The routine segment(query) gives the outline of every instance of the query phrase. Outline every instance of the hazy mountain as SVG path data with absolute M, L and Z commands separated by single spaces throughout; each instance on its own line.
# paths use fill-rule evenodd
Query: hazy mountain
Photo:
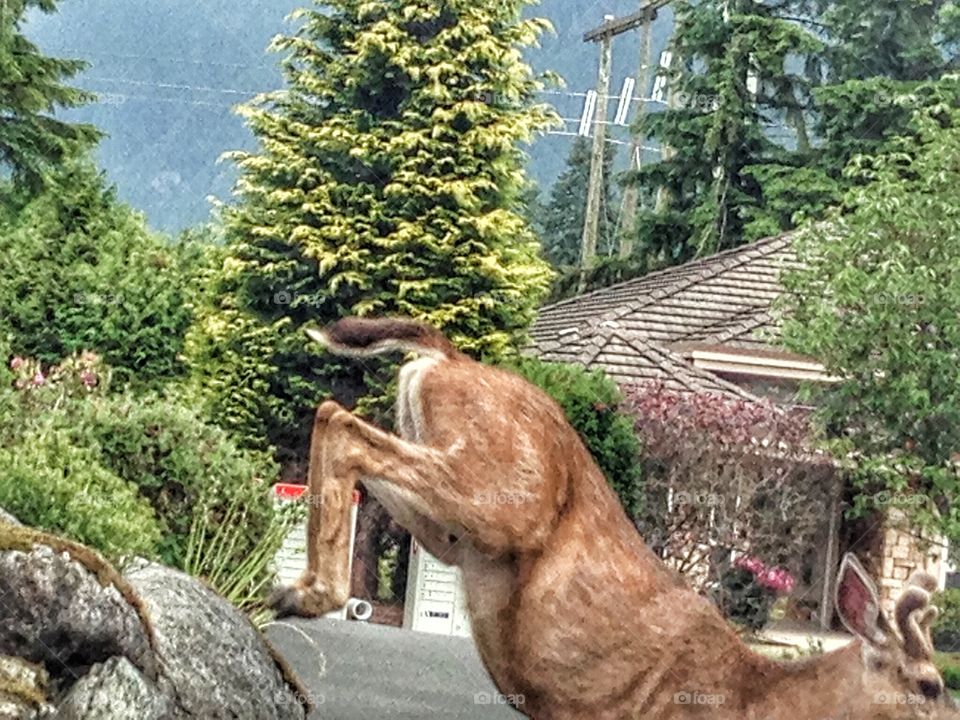
M 144 211 L 155 228 L 174 231 L 207 219 L 211 206 L 208 198 L 229 199 L 234 173 L 229 164 L 216 162 L 225 150 L 254 147 L 254 139 L 230 108 L 259 92 L 277 88 L 281 82 L 275 56 L 265 51 L 272 37 L 293 27 L 285 19 L 290 11 L 305 4 L 302 0 L 272 0 L 264 2 L 157 0 L 151 3 L 132 3 L 127 0 L 63 0 L 58 14 L 33 16 L 27 29 L 29 35 L 51 54 L 83 58 L 92 65 L 77 83 L 100 94 L 100 103 L 69 113 L 72 118 L 92 122 L 109 134 L 99 150 L 99 159 L 127 202 Z M 582 93 L 595 85 L 599 50 L 595 44 L 582 42 L 583 33 L 602 22 L 604 13 L 623 15 L 638 9 L 638 0 L 546 0 L 531 13 L 551 19 L 557 35 L 544 38 L 543 46 L 528 55 L 535 69 L 557 71 L 567 82 L 562 92 Z M 546 189 L 561 171 L 574 138 L 549 135 L 530 148 L 532 174 Z M 639 38 L 635 31 L 618 38 L 614 46 L 613 93 L 618 95 L 625 75 L 637 71 Z M 582 96 L 544 95 L 564 117 L 579 121 L 583 104 Z M 655 45 L 659 54 L 671 26 L 670 12 L 663 12 L 655 27 Z M 576 132 L 578 122 L 569 122 L 566 131 Z M 615 100 L 610 107 L 611 119 L 616 108 Z

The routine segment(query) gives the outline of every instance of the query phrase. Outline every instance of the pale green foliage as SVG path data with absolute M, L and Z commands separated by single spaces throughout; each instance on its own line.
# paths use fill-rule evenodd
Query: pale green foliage
M 211 400 L 231 425 L 266 433 L 271 443 L 301 443 L 307 412 L 339 385 L 354 398 L 370 385 L 355 365 L 343 368 L 306 349 L 302 327 L 327 323 L 348 314 L 414 316 L 442 328 L 462 349 L 491 358 L 511 352 L 521 341 L 552 276 L 549 267 L 539 256 L 537 239 L 523 215 L 523 145 L 553 121 L 553 112 L 533 100 L 540 83 L 520 55 L 547 26 L 542 20 L 519 20 L 523 1 L 418 2 L 337 0 L 299 12 L 300 32 L 274 41 L 275 49 L 287 55 L 283 64 L 287 87 L 244 108 L 243 113 L 260 142 L 260 152 L 232 154 L 242 173 L 236 189 L 240 203 L 225 214 L 230 242 L 212 284 L 211 305 L 191 342 L 199 379 L 219 378 Z
M 930 517 L 931 503 L 915 502 L 905 507 L 917 522 L 934 524 L 954 536 L 960 531 L 957 470 L 953 462 L 960 450 L 960 243 L 960 112 L 942 107 L 918 118 L 918 135 L 895 144 L 891 151 L 875 158 L 863 158 L 849 171 L 870 184 L 851 190 L 844 211 L 835 211 L 826 224 L 804 231 L 796 247 L 806 267 L 786 276 L 784 339 L 791 348 L 822 360 L 828 372 L 842 379 L 824 393 L 824 414 L 828 427 L 843 439 L 839 450 L 853 450 L 860 466 L 856 476 L 866 497 L 880 490 L 927 495 L 942 515 Z

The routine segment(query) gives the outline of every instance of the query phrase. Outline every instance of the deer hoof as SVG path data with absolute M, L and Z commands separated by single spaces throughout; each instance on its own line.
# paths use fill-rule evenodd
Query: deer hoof
M 275 611 L 278 618 L 293 616 L 310 616 L 304 612 L 303 601 L 304 591 L 294 586 L 277 587 L 271 594 L 267 600 L 267 606 Z

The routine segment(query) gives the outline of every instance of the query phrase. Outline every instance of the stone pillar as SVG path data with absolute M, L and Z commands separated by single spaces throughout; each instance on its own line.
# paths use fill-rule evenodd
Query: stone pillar
M 922 569 L 937 578 L 942 587 L 944 575 L 944 551 L 945 541 L 940 538 L 929 539 L 909 530 L 903 513 L 893 509 L 888 515 L 884 530 L 881 550 L 880 575 L 878 585 L 883 608 L 888 613 L 892 613 L 896 601 L 902 592 L 907 579 L 914 570 Z

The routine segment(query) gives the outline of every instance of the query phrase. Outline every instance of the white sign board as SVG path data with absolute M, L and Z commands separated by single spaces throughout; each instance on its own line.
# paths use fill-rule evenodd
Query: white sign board
M 466 597 L 460 572 L 456 567 L 445 565 L 427 552 L 413 539 L 411 547 L 404 612 L 404 628 L 423 632 L 470 637 L 471 632 L 466 605 Z

